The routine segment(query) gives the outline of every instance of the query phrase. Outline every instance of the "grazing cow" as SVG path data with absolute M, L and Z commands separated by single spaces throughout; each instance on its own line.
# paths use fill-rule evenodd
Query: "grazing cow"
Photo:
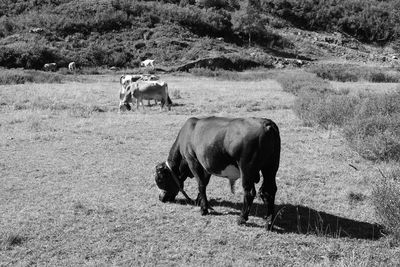
M 267 226 L 270 227 L 274 213 L 274 204 L 277 188 L 275 179 L 279 165 L 281 144 L 278 126 L 272 120 L 261 118 L 239 118 L 207 117 L 205 118 L 190 118 L 184 124 L 170 150 L 169 155 L 166 161 L 156 166 L 155 180 L 160 192 L 159 198 L 162 202 L 174 201 L 179 190 L 188 198 L 182 187 L 187 177 L 196 177 L 199 192 L 195 203 L 200 204 L 202 216 L 208 214 L 209 205 L 206 195 L 206 188 L 212 175 L 228 178 L 232 184 L 241 177 L 244 193 L 244 202 L 240 217 L 238 219 L 238 225 L 247 222 L 250 209 L 256 194 L 255 184 L 260 181 L 260 170 L 264 178 L 259 191 L 260 196 L 267 208 Z
M 146 75 L 142 74 L 144 75 L 122 75 L 120 78 L 120 83 L 121 87 L 120 94 L 125 94 L 126 92 L 126 87 L 131 83 L 139 81 L 156 81 L 160 79 L 160 77 L 155 75 Z M 157 104 L 157 100 L 154 99 L 156 106 Z M 150 105 L 150 98 L 148 101 L 148 105 Z
M 161 110 L 166 102 L 169 111 L 171 108 L 172 102 L 169 97 L 168 92 L 168 83 L 161 81 L 137 81 L 139 82 L 130 83 L 125 89 L 125 93 L 120 92 L 120 96 L 119 109 L 122 110 L 126 109 L 131 111 L 130 103 L 133 103 L 133 98 L 136 98 L 136 105 L 139 110 L 139 103 L 141 103 L 144 109 L 143 103 L 143 99 L 153 99 L 161 101 Z
M 129 110 L 131 109 L 129 104 L 133 102 L 133 98 L 136 98 L 137 105 L 137 109 L 139 109 L 139 103 L 141 103 L 144 109 L 143 103 L 143 99 L 147 100 L 152 99 L 161 101 L 161 110 L 166 103 L 169 111 L 171 108 L 172 102 L 168 94 L 168 86 L 166 82 L 160 81 L 137 81 L 139 82 L 130 83 L 125 89 L 125 93 L 120 93 L 120 110 L 126 109 Z
M 152 67 L 154 70 L 154 60 L 148 59 L 145 60 L 140 63 L 141 68 L 142 67 L 147 67 L 145 68 L 149 67 Z
M 121 92 L 125 93 L 126 89 L 126 88 L 130 83 L 138 81 L 140 79 L 142 79 L 142 75 L 122 75 L 120 78 Z
M 43 69 L 46 71 L 56 71 L 57 69 L 57 64 L 55 63 L 45 63 Z

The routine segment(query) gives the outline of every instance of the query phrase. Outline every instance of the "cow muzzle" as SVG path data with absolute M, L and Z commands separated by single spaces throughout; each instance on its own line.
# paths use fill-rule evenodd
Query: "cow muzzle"
M 119 108 L 120 112 L 129 111 L 131 110 L 131 106 L 130 108 L 129 104 L 125 103 L 120 103 Z
M 174 202 L 175 200 L 176 194 L 173 194 L 169 193 L 165 190 L 159 189 L 159 200 L 164 203 L 167 202 Z

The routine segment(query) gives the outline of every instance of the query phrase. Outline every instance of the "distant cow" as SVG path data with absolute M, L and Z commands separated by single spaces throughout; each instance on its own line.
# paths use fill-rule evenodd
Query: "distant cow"
M 184 182 L 187 177 L 196 177 L 199 192 L 196 203 L 200 205 L 202 215 L 208 214 L 209 205 L 206 194 L 206 188 L 212 175 L 228 178 L 232 183 L 241 177 L 244 193 L 244 202 L 240 217 L 238 219 L 238 224 L 246 223 L 256 193 L 255 184 L 260 181 L 260 170 L 263 176 L 263 180 L 259 192 L 260 196 L 267 208 L 266 218 L 268 228 L 270 228 L 274 214 L 274 202 L 277 189 L 276 182 L 276 174 L 279 167 L 281 144 L 279 130 L 276 124 L 271 120 L 262 118 L 239 118 L 208 117 L 204 118 L 190 118 L 184 124 L 170 150 L 169 155 L 166 161 L 156 166 L 155 181 L 160 191 L 159 198 L 161 202 L 174 201 L 179 191 L 189 198 L 183 190 Z
M 138 81 L 140 79 L 142 79 L 142 75 L 122 75 L 120 78 L 121 91 L 119 92 L 125 93 L 126 89 L 125 91 L 126 88 L 130 83 Z
M 149 67 L 152 67 L 154 70 L 154 60 L 148 59 L 145 60 L 140 63 L 141 68 L 142 67 L 147 67 L 145 68 Z
M 156 81 L 160 79 L 160 77 L 155 75 L 149 75 L 144 74 L 140 75 L 122 75 L 120 78 L 120 83 L 121 87 L 120 94 L 125 94 L 126 90 L 126 87 L 131 83 L 139 81 Z M 148 105 L 150 105 L 150 100 L 152 99 L 148 99 Z M 155 103 L 156 104 L 157 104 L 157 100 L 154 99 Z
M 68 66 L 69 71 L 73 72 L 74 71 L 76 70 L 76 63 L 74 62 L 70 62 Z
M 45 63 L 43 69 L 46 71 L 56 71 L 57 69 L 57 64 L 55 63 Z
M 137 108 L 139 110 L 139 103 L 141 103 L 144 109 L 143 103 L 143 99 L 153 99 L 161 101 L 161 110 L 166 103 L 169 111 L 171 108 L 172 102 L 168 94 L 168 86 L 166 82 L 160 81 L 140 81 L 131 83 L 125 88 L 125 92 L 124 94 L 120 92 L 120 110 L 126 109 L 130 110 L 131 108 L 129 104 L 133 102 L 133 98 L 136 98 Z

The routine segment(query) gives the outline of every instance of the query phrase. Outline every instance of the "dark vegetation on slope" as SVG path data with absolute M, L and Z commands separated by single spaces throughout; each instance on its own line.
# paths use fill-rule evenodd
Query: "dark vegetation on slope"
M 261 51 L 295 57 L 295 54 L 284 54 L 293 48 L 293 43 L 275 30 L 287 27 L 299 27 L 308 30 L 339 31 L 350 35 L 364 42 L 385 44 L 397 40 L 400 29 L 400 5 L 395 1 L 386 1 L 370 0 L 366 1 L 322 0 L 248 0 L 244 1 L 232 0 L 180 0 L 158 1 L 109 0 L 93 1 L 59 0 L 44 1 L 30 0 L 5 0 L 0 2 L 0 66 L 40 69 L 45 62 L 57 62 L 59 66 L 64 66 L 70 61 L 75 61 L 82 66 L 102 66 L 137 67 L 140 61 L 147 58 L 157 58 L 158 62 L 166 66 L 178 65 L 202 58 L 225 55 L 249 59 L 250 50 L 256 48 Z M 264 58 L 251 59 L 262 66 Z

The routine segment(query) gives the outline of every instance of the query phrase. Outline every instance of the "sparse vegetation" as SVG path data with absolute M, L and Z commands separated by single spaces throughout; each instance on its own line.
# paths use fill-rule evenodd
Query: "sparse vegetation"
M 0 69 L 0 84 L 14 84 L 35 83 L 61 83 L 63 79 L 63 76 L 59 74 L 32 70 L 12 69 Z
M 376 83 L 396 83 L 400 81 L 400 74 L 396 70 L 387 68 L 379 68 L 375 66 L 362 66 L 355 64 L 316 64 L 311 66 L 308 70 L 313 73 L 317 74 L 318 77 L 329 80 L 334 81 L 347 82 L 368 81 Z

